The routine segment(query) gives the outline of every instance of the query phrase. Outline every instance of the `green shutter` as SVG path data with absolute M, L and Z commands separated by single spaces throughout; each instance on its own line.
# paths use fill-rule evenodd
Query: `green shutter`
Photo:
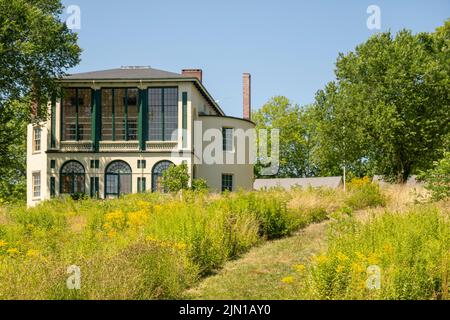
M 55 197 L 55 177 L 50 177 L 50 194 L 51 198 Z
M 56 94 L 53 94 L 52 96 L 51 107 L 51 148 L 55 148 L 56 146 Z
M 187 148 L 187 92 L 183 92 L 182 95 L 182 148 Z

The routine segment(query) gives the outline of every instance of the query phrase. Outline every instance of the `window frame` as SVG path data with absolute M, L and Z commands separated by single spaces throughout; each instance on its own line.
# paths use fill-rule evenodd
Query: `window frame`
M 59 190 L 60 194 L 70 194 L 68 195 L 79 193 L 85 193 L 86 191 L 86 170 L 83 164 L 80 162 L 76 160 L 68 160 L 62 165 L 59 173 L 60 179 L 60 186 Z M 72 162 L 76 163 L 80 165 L 83 171 L 82 173 L 80 172 L 70 172 L 64 173 L 63 170 L 64 170 L 66 165 L 67 165 Z M 71 178 L 70 183 L 71 181 L 70 192 L 63 192 L 64 177 L 66 176 Z M 75 192 L 75 186 L 77 182 L 77 178 L 82 178 L 82 190 L 80 191 Z
M 89 90 L 90 92 L 87 105 L 88 105 L 90 110 L 90 114 L 89 118 L 92 119 L 93 115 L 92 110 L 93 101 L 92 97 L 93 89 L 89 87 L 63 87 L 61 89 L 60 110 L 61 108 L 60 117 L 60 141 L 92 141 L 92 123 L 89 122 L 89 126 L 91 133 L 87 140 L 80 139 L 81 134 L 79 133 L 85 130 L 84 124 L 80 125 L 79 120 L 80 98 L 79 94 L 79 90 Z M 65 139 L 65 127 L 64 118 L 65 112 L 64 110 L 65 106 L 64 102 L 65 98 L 65 90 L 75 90 L 75 124 L 71 124 L 75 127 L 75 139 Z
M 121 191 L 121 182 L 120 180 L 121 176 L 129 176 L 130 180 L 130 188 L 129 193 L 133 193 L 133 189 L 132 184 L 133 183 L 132 174 L 133 174 L 131 166 L 125 161 L 123 160 L 114 160 L 107 165 L 105 169 L 105 176 L 104 174 L 105 179 L 104 183 L 105 191 L 105 197 L 110 196 L 115 196 L 120 197 L 121 194 L 128 194 L 128 193 L 122 192 Z M 125 163 L 129 170 L 130 171 L 126 173 L 116 172 L 108 172 L 111 166 L 116 163 Z M 114 177 L 116 177 L 117 181 L 117 185 L 114 189 L 118 192 L 109 192 L 108 189 L 108 178 L 109 176 Z
M 41 140 L 42 142 L 42 128 L 39 126 L 34 126 L 33 129 L 33 153 L 40 153 L 41 151 L 42 145 Z
M 138 87 L 102 87 L 100 90 L 101 103 L 100 104 L 100 116 L 102 125 L 100 132 L 100 141 L 139 141 L 139 106 L 140 96 Z M 106 90 L 111 91 L 111 140 L 104 140 L 103 125 L 103 105 L 104 103 L 103 94 Z M 116 95 L 118 90 L 124 90 L 123 102 L 124 114 L 123 112 L 124 129 L 123 138 L 118 139 L 116 123 L 119 119 L 116 119 L 116 110 Z M 130 106 L 135 106 L 137 111 L 136 115 L 134 132 L 134 139 L 130 139 L 131 135 L 130 136 L 129 109 Z M 136 90 L 135 104 L 129 104 L 129 90 Z
M 232 127 L 222 127 L 222 151 L 227 152 L 234 152 L 234 128 Z M 227 137 L 226 131 L 231 131 L 231 137 Z M 228 145 L 227 141 L 231 142 L 228 150 Z
M 42 186 L 41 171 L 35 171 L 33 172 L 32 173 L 32 198 L 35 199 L 39 199 L 41 198 L 42 190 Z M 37 180 L 35 179 L 38 178 Z
M 180 128 L 179 127 L 179 111 L 180 113 L 179 106 L 179 86 L 158 86 L 154 87 L 147 87 L 147 122 L 148 126 L 147 139 L 148 141 L 157 142 L 174 141 L 178 141 L 176 140 L 166 139 L 165 134 L 166 128 L 165 113 L 166 105 L 164 97 L 165 95 L 165 90 L 170 89 L 176 89 L 176 129 Z M 152 127 L 151 122 L 150 114 L 153 110 L 152 111 L 151 99 L 151 95 L 150 90 L 154 90 L 159 88 L 161 91 L 161 102 L 160 111 L 161 121 L 160 119 L 161 131 L 157 133 L 160 135 L 160 139 L 153 139 L 150 131 Z
M 221 178 L 221 191 L 223 192 L 227 191 L 231 192 L 233 191 L 234 183 L 234 174 L 224 173 L 222 173 Z M 225 185 L 225 178 L 230 178 L 230 179 Z M 229 181 L 229 185 L 228 183 Z

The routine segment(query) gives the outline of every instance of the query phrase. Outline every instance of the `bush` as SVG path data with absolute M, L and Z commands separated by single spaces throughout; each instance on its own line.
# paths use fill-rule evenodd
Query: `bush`
M 183 163 L 177 166 L 171 165 L 168 169 L 163 172 L 162 183 L 165 191 L 170 192 L 179 192 L 177 191 L 188 189 L 189 177 L 187 164 Z
M 348 185 L 348 189 L 349 195 L 345 201 L 345 205 L 353 209 L 360 209 L 368 207 L 382 206 L 386 205 L 387 199 L 382 193 L 378 184 L 370 182 L 368 178 L 364 178 L 362 179 L 353 179 Z
M 206 180 L 202 178 L 197 178 L 199 179 L 193 179 L 192 181 L 192 185 L 191 189 L 195 191 L 198 191 L 203 192 L 208 190 L 208 186 Z
M 425 181 L 425 188 L 431 192 L 432 200 L 436 201 L 450 197 L 450 152 L 445 152 L 444 156 L 441 160 L 434 162 L 433 168 L 425 172 L 423 172 L 419 175 L 419 179 Z

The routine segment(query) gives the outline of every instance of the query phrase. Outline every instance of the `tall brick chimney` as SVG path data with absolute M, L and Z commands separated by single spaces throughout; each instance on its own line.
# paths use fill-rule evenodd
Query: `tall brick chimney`
M 182 71 L 182 75 L 187 77 L 191 77 L 196 78 L 201 82 L 202 82 L 202 69 L 183 69 Z
M 243 76 L 243 118 L 249 120 L 251 120 L 251 75 L 248 73 L 244 73 Z

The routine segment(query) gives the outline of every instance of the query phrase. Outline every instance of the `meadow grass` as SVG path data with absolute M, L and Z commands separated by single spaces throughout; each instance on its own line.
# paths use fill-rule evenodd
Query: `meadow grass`
M 173 299 L 186 297 L 186 290 L 221 268 L 225 262 L 238 258 L 250 249 L 267 241 L 284 237 L 315 222 L 319 222 L 338 212 L 347 212 L 362 205 L 348 200 L 360 193 L 367 193 L 368 197 L 385 198 L 378 190 L 369 192 L 361 187 L 355 187 L 353 191 L 345 194 L 341 190 L 319 189 L 303 189 L 226 193 L 221 195 L 190 192 L 175 195 L 161 194 L 134 194 L 115 200 L 104 201 L 91 199 L 76 201 L 66 198 L 52 200 L 30 209 L 20 206 L 11 206 L 0 213 L 0 299 Z M 77 265 L 81 271 L 81 290 L 69 290 L 66 285 L 67 267 Z M 380 201 L 366 201 L 363 206 L 379 205 Z

